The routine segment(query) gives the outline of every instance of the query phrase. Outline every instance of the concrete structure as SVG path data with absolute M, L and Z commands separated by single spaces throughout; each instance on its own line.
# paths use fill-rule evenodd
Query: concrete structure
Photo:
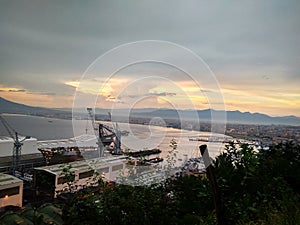
M 44 194 L 51 196 L 55 198 L 60 194 L 66 192 L 75 192 L 79 190 L 84 188 L 98 185 L 98 180 L 97 175 L 102 177 L 105 181 L 115 181 L 120 174 L 125 168 L 126 160 L 126 156 L 118 156 L 116 157 L 110 157 L 98 158 L 89 160 L 73 162 L 66 164 L 60 164 L 49 166 L 39 167 L 34 169 L 34 184 L 37 190 L 38 190 Z
M 23 193 L 23 181 L 13 176 L 6 174 L 4 174 L 0 173 L 0 208 L 10 205 L 21 207 L 22 207 Z

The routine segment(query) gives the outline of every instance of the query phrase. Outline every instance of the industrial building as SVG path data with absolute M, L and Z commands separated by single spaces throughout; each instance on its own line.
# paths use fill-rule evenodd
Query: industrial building
M 7 206 L 15 206 L 22 207 L 23 195 L 23 181 L 11 175 L 5 174 L 0 173 L 0 208 Z
M 34 155 L 39 154 L 37 155 L 41 156 L 41 153 L 38 151 L 37 140 L 36 138 L 31 137 L 24 140 L 22 146 L 22 155 Z M 7 157 L 7 156 L 11 157 L 13 152 L 14 144 L 14 139 L 10 137 L 0 136 L 0 147 L 1 145 L 0 157 Z M 20 137 L 20 139 L 23 139 L 23 137 Z
M 66 164 L 59 164 L 48 166 L 34 168 L 34 185 L 36 189 L 41 193 L 56 198 L 60 194 L 66 192 L 75 192 L 79 190 L 84 188 L 98 185 L 98 181 L 97 176 L 101 176 L 104 181 L 115 181 L 120 174 L 125 168 L 126 160 L 126 156 L 112 156 L 110 157 L 105 157 L 82 161 L 73 162 Z

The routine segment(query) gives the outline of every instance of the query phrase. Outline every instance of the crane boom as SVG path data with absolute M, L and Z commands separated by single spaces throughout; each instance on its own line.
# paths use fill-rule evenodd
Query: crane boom
M 0 119 L 2 123 L 9 135 L 14 141 L 15 139 L 15 138 L 13 134 L 13 133 L 17 133 L 16 132 L 8 123 L 0 114 Z
M 92 108 L 87 108 L 89 118 L 91 121 L 94 132 L 97 137 L 97 129 L 95 121 L 95 119 Z

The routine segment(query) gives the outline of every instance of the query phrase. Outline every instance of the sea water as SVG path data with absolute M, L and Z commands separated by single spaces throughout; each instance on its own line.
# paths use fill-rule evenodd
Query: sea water
M 202 144 L 207 144 L 209 152 L 211 157 L 214 157 L 220 153 L 224 148 L 224 144 L 216 142 L 206 142 L 190 141 L 189 137 L 205 136 L 209 136 L 213 134 L 207 132 L 191 131 L 171 128 L 148 125 L 122 123 L 118 123 L 120 129 L 129 131 L 129 136 L 122 136 L 122 149 L 138 150 L 158 148 L 162 150 L 161 157 L 165 158 L 170 152 L 174 146 L 170 146 L 171 140 L 175 139 L 176 145 L 176 159 L 180 161 L 188 158 L 200 156 L 199 147 Z M 38 141 L 46 140 L 65 139 L 74 137 L 73 126 L 72 120 L 68 120 L 24 115 L 13 115 L 6 114 L 2 115 L 12 128 L 21 135 L 34 137 L 38 139 Z M 79 135 L 78 130 L 83 134 L 87 133 L 90 134 L 94 134 L 90 121 L 82 120 L 76 120 L 76 135 Z M 0 136 L 9 136 L 9 135 L 2 123 L 0 126 Z M 104 122 L 106 125 L 113 126 L 112 122 Z

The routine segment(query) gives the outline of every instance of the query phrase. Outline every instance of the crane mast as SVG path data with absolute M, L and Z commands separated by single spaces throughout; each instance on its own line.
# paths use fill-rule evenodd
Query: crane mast
M 13 151 L 13 159 L 12 166 L 13 174 L 15 174 L 15 171 L 18 169 L 19 165 L 20 158 L 21 154 L 21 149 L 23 144 L 19 139 L 18 133 L 16 131 L 15 134 L 14 144 Z
M 99 149 L 97 149 L 99 153 L 99 157 L 103 157 L 104 155 L 104 146 L 102 142 L 101 138 L 99 134 L 98 129 L 95 122 L 95 117 L 93 111 L 93 109 L 91 108 L 87 108 L 89 119 L 91 120 L 93 129 L 96 137 L 97 139 L 97 148 Z
M 120 155 L 118 154 L 122 154 L 121 149 L 121 131 L 117 122 L 116 125 L 115 130 L 116 136 L 114 144 L 115 143 L 114 149 L 115 148 L 114 150 L 115 154 Z
M 14 175 L 19 166 L 19 163 L 21 154 L 21 150 L 23 143 L 24 140 L 31 138 L 28 136 L 21 140 L 19 138 L 18 132 L 15 131 L 4 118 L 0 115 L 0 119 L 2 123 L 7 131 L 9 135 L 13 140 L 14 141 L 13 152 L 12 168 L 12 172 Z

